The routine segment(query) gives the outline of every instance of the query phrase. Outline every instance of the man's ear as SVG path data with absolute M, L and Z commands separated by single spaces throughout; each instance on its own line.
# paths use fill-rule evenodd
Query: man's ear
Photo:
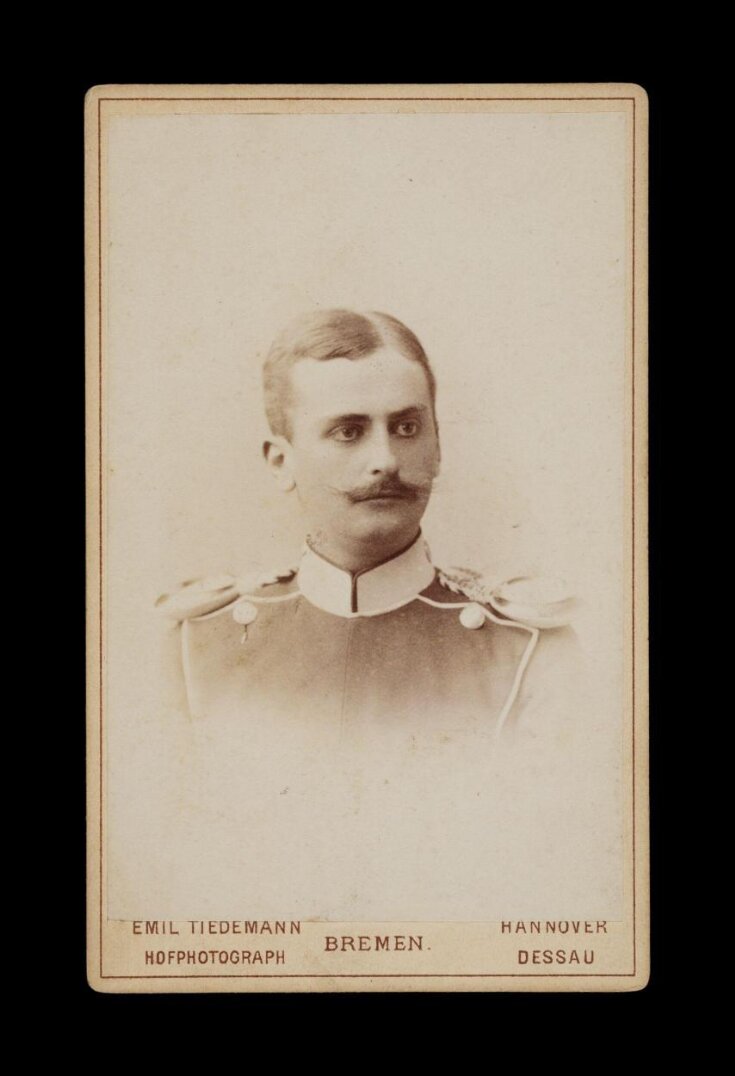
M 295 480 L 292 472 L 291 459 L 291 446 L 287 439 L 277 435 L 273 440 L 267 440 L 263 443 L 262 450 L 265 461 L 279 488 L 287 493 L 295 489 Z

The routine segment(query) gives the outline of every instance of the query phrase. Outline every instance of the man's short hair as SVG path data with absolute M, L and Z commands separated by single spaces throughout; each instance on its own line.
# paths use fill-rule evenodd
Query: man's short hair
M 421 364 L 426 372 L 433 408 L 435 404 L 436 390 L 435 378 L 424 349 L 415 334 L 396 318 L 381 312 L 358 313 L 347 309 L 338 308 L 304 314 L 290 323 L 274 342 L 264 363 L 263 376 L 266 415 L 272 434 L 290 439 L 292 435 L 289 411 L 291 404 L 291 367 L 303 359 L 327 360 L 337 358 L 357 359 L 368 356 L 383 347 L 392 346 L 407 358 Z

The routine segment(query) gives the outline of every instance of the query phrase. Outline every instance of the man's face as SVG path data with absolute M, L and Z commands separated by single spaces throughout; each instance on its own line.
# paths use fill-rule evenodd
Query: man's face
M 292 369 L 291 438 L 284 451 L 283 470 L 292 478 L 305 514 L 310 539 L 317 550 L 359 552 L 377 556 L 390 556 L 415 539 L 439 465 L 439 448 L 428 381 L 423 366 L 391 348 L 384 348 L 362 359 L 300 360 Z

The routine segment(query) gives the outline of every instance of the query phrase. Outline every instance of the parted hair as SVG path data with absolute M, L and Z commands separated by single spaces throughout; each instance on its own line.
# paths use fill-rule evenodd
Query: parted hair
M 425 351 L 415 334 L 397 319 L 388 314 L 372 311 L 363 313 L 337 308 L 304 314 L 289 323 L 274 341 L 263 366 L 263 381 L 266 415 L 272 434 L 290 439 L 291 369 L 295 363 L 305 359 L 324 361 L 336 358 L 357 359 L 368 356 L 383 347 L 392 346 L 407 358 L 420 363 L 426 372 L 433 407 L 436 395 L 435 378 Z

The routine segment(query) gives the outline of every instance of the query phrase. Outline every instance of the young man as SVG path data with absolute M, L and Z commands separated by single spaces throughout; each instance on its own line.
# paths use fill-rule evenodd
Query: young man
M 240 714 L 273 728 L 297 725 L 325 743 L 374 743 L 376 735 L 435 739 L 457 734 L 510 738 L 524 731 L 557 735 L 550 710 L 558 711 L 570 671 L 570 632 L 564 627 L 571 604 L 564 593 L 528 580 L 516 580 L 492 589 L 473 572 L 442 572 L 434 566 L 420 526 L 441 461 L 435 406 L 436 384 L 427 356 L 414 333 L 390 315 L 337 309 L 312 313 L 291 324 L 272 346 L 264 367 L 265 401 L 272 436 L 264 445 L 265 461 L 280 489 L 299 498 L 307 533 L 303 556 L 294 568 L 260 581 L 225 577 L 191 583 L 158 604 L 180 627 L 181 666 L 190 711 L 195 715 Z

